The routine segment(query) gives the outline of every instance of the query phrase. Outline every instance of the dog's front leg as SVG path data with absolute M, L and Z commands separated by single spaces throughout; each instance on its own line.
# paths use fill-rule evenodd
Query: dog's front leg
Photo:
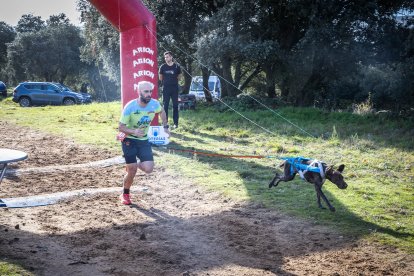
M 316 184 L 314 185 L 317 198 L 318 207 L 321 209 L 326 209 L 321 203 L 321 197 L 319 192 L 318 189 L 317 185 Z
M 319 208 L 325 209 L 324 208 L 321 204 L 320 197 L 322 197 L 322 198 L 328 206 L 330 210 L 330 211 L 335 212 L 335 208 L 331 205 L 329 201 L 324 194 L 321 188 L 322 185 L 320 184 L 315 184 L 315 188 L 317 195 L 318 202 Z

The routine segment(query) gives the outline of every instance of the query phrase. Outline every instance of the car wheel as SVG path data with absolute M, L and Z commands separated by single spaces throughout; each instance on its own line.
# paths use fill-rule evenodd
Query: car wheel
M 75 103 L 75 101 L 73 99 L 67 98 L 65 100 L 64 98 L 63 104 L 66 105 L 74 105 Z
M 19 103 L 21 107 L 29 107 L 31 104 L 31 100 L 27 97 L 22 97 L 19 99 Z

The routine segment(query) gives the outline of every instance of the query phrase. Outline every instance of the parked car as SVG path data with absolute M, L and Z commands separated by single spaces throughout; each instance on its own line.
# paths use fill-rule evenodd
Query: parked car
M 60 83 L 53 83 L 58 86 L 65 91 L 76 92 L 74 93 L 79 93 L 84 96 L 84 102 L 82 103 L 92 103 L 92 98 L 90 94 L 83 92 L 73 91 L 72 89 L 65 85 Z
M 4 82 L 0 81 L 0 93 L 3 97 L 7 97 L 7 88 Z
M 62 87 L 50 82 L 23 82 L 16 87 L 13 92 L 13 101 L 20 104 L 20 106 L 24 107 L 28 107 L 32 105 L 70 105 L 86 103 L 88 100 L 80 93 L 64 90 Z
M 205 100 L 205 96 L 203 86 L 203 80 L 202 76 L 194 76 L 192 79 L 190 89 L 188 94 L 195 95 L 195 96 L 197 100 Z M 213 101 L 214 100 L 221 97 L 221 84 L 220 79 L 216 76 L 209 76 L 208 83 L 208 87 L 210 92 L 213 97 Z

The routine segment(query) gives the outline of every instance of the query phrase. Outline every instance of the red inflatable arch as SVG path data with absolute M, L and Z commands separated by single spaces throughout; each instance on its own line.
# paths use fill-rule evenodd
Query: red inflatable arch
M 140 0 L 88 0 L 120 33 L 121 80 L 121 98 L 123 106 L 131 100 L 137 97 L 137 83 L 144 80 L 152 82 L 154 86 L 153 98 L 158 99 L 158 75 L 157 54 L 156 31 L 156 21 L 153 15 Z M 151 125 L 159 125 L 157 116 Z

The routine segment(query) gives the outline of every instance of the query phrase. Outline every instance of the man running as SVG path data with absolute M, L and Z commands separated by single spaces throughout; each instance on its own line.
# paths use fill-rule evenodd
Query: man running
M 120 196 L 121 203 L 127 205 L 131 205 L 130 193 L 130 189 L 138 168 L 146 173 L 152 173 L 154 166 L 154 160 L 151 145 L 148 140 L 148 131 L 151 123 L 157 113 L 161 113 L 161 118 L 163 123 L 164 129 L 169 136 L 170 133 L 166 114 L 159 102 L 151 97 L 154 86 L 151 82 L 145 81 L 138 82 L 138 98 L 130 101 L 125 106 L 123 110 L 119 125 L 119 131 L 127 135 L 122 142 L 122 148 L 126 164 L 126 168 L 127 172 L 123 180 L 123 192 Z

